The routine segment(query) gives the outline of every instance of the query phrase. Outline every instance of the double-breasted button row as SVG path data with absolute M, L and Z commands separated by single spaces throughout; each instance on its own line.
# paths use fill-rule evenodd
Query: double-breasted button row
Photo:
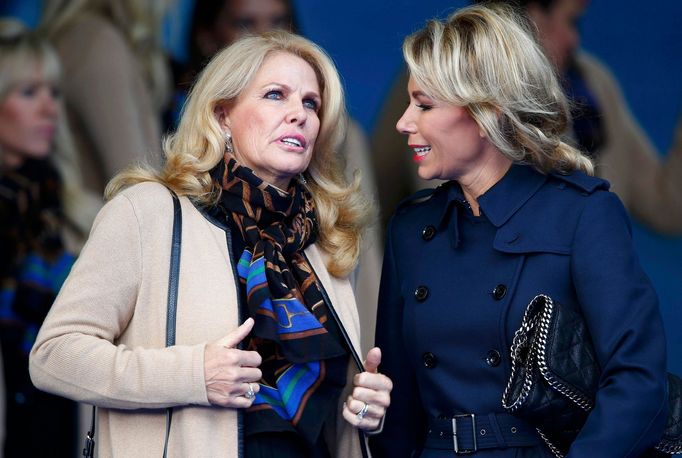
M 429 291 L 427 287 L 422 284 L 415 289 L 414 294 L 415 299 L 419 302 L 423 302 L 429 296 Z M 499 301 L 506 295 L 507 289 L 506 285 L 502 284 L 498 284 L 492 291 L 491 293 L 494 299 Z
M 425 352 L 422 356 L 423 362 L 425 367 L 430 369 L 435 368 L 438 362 L 438 360 L 436 356 L 431 352 Z
M 422 285 L 417 287 L 414 293 L 414 295 L 415 299 L 419 302 L 423 302 L 427 298 L 429 294 L 429 289 L 425 286 Z

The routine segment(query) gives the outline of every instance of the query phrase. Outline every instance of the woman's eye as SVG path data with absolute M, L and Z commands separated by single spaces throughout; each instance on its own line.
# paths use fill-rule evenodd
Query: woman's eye
M 279 90 L 270 90 L 265 94 L 264 98 L 274 100 L 281 100 L 283 97 L 283 93 Z
M 421 104 L 419 104 L 415 105 L 423 111 L 427 111 L 431 109 L 432 107 L 431 105 Z
M 28 85 L 30 86 L 25 86 L 20 89 L 20 94 L 25 97 L 31 97 L 35 96 L 38 90 L 37 86 L 33 85 Z
M 304 106 L 307 108 L 317 111 L 319 106 L 317 101 L 313 99 L 305 99 L 303 102 Z

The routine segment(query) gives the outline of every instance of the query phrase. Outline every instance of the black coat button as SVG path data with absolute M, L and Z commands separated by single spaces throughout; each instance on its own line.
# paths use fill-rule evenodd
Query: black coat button
M 490 350 L 487 354 L 486 359 L 486 363 L 491 367 L 498 367 L 501 362 L 501 356 L 498 350 Z
M 499 301 L 500 300 L 506 295 L 507 289 L 506 285 L 502 284 L 499 284 L 493 289 L 492 294 L 494 299 Z
M 418 287 L 417 287 L 414 293 L 414 295 L 415 299 L 419 302 L 423 302 L 428 296 L 429 292 L 427 287 L 425 286 L 420 286 Z
M 431 225 L 428 225 L 423 228 L 422 233 L 422 238 L 426 241 L 428 241 L 432 239 L 435 235 L 436 231 L 435 227 Z
M 432 353 L 430 352 L 426 352 L 423 354 L 423 358 L 424 366 L 427 368 L 431 369 L 435 367 L 436 367 L 438 361 L 436 356 Z

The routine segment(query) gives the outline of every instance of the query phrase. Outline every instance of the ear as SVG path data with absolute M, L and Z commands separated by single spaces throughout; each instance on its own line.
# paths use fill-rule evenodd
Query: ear
M 229 107 L 227 102 L 219 102 L 214 109 L 214 115 L 220 126 L 223 131 L 228 132 L 231 130 L 230 126 L 229 111 Z

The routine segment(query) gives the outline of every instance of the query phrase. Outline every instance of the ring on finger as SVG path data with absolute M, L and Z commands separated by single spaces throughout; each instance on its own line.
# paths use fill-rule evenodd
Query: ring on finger
M 362 420 L 365 416 L 367 413 L 369 408 L 369 404 L 365 402 L 363 402 L 364 406 L 361 408 L 359 412 L 357 412 L 356 417 L 359 419 L 357 420 Z
M 255 392 L 251 383 L 247 383 L 248 387 L 248 390 L 244 395 L 245 398 L 250 400 L 254 398 L 255 396 Z

